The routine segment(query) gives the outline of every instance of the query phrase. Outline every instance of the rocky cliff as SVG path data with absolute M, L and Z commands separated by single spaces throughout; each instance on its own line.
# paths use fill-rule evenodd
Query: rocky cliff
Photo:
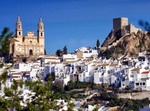
M 138 31 L 137 34 L 133 33 L 128 33 L 125 35 L 121 37 L 119 33 L 121 32 L 117 32 L 111 31 L 111 32 L 106 39 L 102 45 L 102 47 L 107 47 L 106 50 L 104 50 L 101 54 L 101 55 L 106 57 L 108 58 L 112 57 L 117 58 L 123 56 L 136 56 L 139 52 L 147 50 L 150 50 L 150 33 L 148 32 Z

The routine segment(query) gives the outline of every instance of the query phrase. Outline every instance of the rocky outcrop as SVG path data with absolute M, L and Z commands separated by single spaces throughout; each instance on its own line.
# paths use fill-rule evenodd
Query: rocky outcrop
M 113 44 L 115 42 L 117 41 L 115 40 L 119 40 L 121 37 L 120 33 L 121 34 L 120 30 L 116 32 L 113 30 L 112 30 L 104 41 L 102 45 L 102 47 L 106 47 Z
M 108 58 L 112 57 L 117 58 L 125 55 L 128 56 L 135 56 L 140 52 L 147 50 L 150 50 L 150 34 L 147 32 L 138 31 L 137 34 L 133 33 L 129 33 L 125 35 L 122 37 L 117 36 L 115 35 L 117 34 L 112 31 L 109 35 L 104 42 L 102 46 L 105 47 L 107 47 L 105 51 L 102 52 L 102 56 L 106 56 Z

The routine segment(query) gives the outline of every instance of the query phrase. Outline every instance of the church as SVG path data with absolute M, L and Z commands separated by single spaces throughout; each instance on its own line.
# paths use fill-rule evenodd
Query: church
M 10 41 L 9 53 L 10 57 L 14 58 L 15 57 L 20 57 L 18 56 L 26 57 L 33 56 L 44 55 L 44 48 L 45 50 L 44 45 L 44 25 L 42 21 L 42 18 L 40 18 L 40 20 L 38 24 L 37 36 L 34 35 L 34 32 L 31 31 L 27 32 L 27 35 L 23 35 L 22 23 L 20 19 L 20 17 L 18 17 L 18 19 L 16 23 L 16 33 L 15 35 Z

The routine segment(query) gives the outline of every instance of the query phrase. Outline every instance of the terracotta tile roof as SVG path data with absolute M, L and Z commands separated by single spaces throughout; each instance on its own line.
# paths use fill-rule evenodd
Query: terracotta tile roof
M 21 82 L 23 80 L 14 80 L 17 82 Z
M 99 64 L 101 65 L 96 65 L 99 66 L 108 66 L 110 64 Z
M 111 64 L 108 66 L 117 66 L 119 64 Z
M 92 66 L 96 66 L 94 63 Z
M 137 58 L 145 58 L 145 56 L 140 56 Z
M 49 62 L 52 64 L 59 64 L 61 62 Z
M 12 78 L 20 78 L 20 76 L 12 76 Z
M 12 73 L 12 75 L 21 75 L 23 73 Z
M 12 70 L 11 70 L 10 72 L 17 72 Z
M 93 59 L 93 57 L 85 57 L 88 58 Z
M 76 62 L 78 61 L 64 61 L 63 64 L 72 63 Z
M 130 71 L 139 71 L 141 69 L 139 68 L 134 68 Z
M 149 72 L 150 71 L 145 71 L 140 74 L 148 74 Z
M 24 73 L 30 73 L 30 71 L 21 71 Z

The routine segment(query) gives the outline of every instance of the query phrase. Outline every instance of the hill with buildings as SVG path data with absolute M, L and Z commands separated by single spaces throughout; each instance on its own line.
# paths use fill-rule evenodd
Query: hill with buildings
M 38 32 L 37 36 L 34 36 L 34 32 L 29 31 L 26 36 L 22 34 L 22 24 L 19 16 L 16 25 L 16 35 L 10 40 L 10 44 L 9 53 L 11 57 L 17 60 L 13 63 L 5 63 L 2 56 L 0 59 L 0 111 L 6 111 L 10 109 L 12 111 L 48 111 L 52 110 L 67 111 L 78 111 L 80 110 L 85 111 L 104 110 L 111 111 L 115 109 L 119 111 L 122 110 L 131 110 L 138 111 L 141 107 L 146 106 L 150 104 L 150 97 L 148 91 L 150 91 L 150 52 L 146 51 L 150 49 L 150 35 L 148 32 L 144 32 L 140 29 L 135 27 L 131 24 L 128 25 L 128 18 L 122 18 L 114 19 L 114 27 L 112 31 L 103 43 L 103 47 L 99 47 L 100 42 L 97 42 L 97 48 L 83 47 L 76 49 L 74 53 L 67 53 L 67 47 L 59 51 L 58 50 L 59 54 L 53 55 L 44 55 L 44 25 L 41 18 L 38 24 Z M 138 54 L 136 53 L 140 52 L 137 57 L 129 57 L 122 59 L 107 59 L 100 57 L 98 59 L 98 55 L 101 54 L 108 58 L 111 57 L 116 57 L 114 58 Z
M 112 57 L 116 58 L 124 56 L 136 56 L 139 52 L 147 50 L 150 50 L 150 36 L 149 32 L 145 31 L 143 31 L 139 28 L 135 28 L 133 24 L 132 23 L 128 24 L 128 18 L 117 18 L 113 20 L 113 30 L 109 33 L 108 37 L 107 37 L 102 45 L 102 49 L 105 49 L 102 52 L 102 56 L 106 56 L 108 58 Z

